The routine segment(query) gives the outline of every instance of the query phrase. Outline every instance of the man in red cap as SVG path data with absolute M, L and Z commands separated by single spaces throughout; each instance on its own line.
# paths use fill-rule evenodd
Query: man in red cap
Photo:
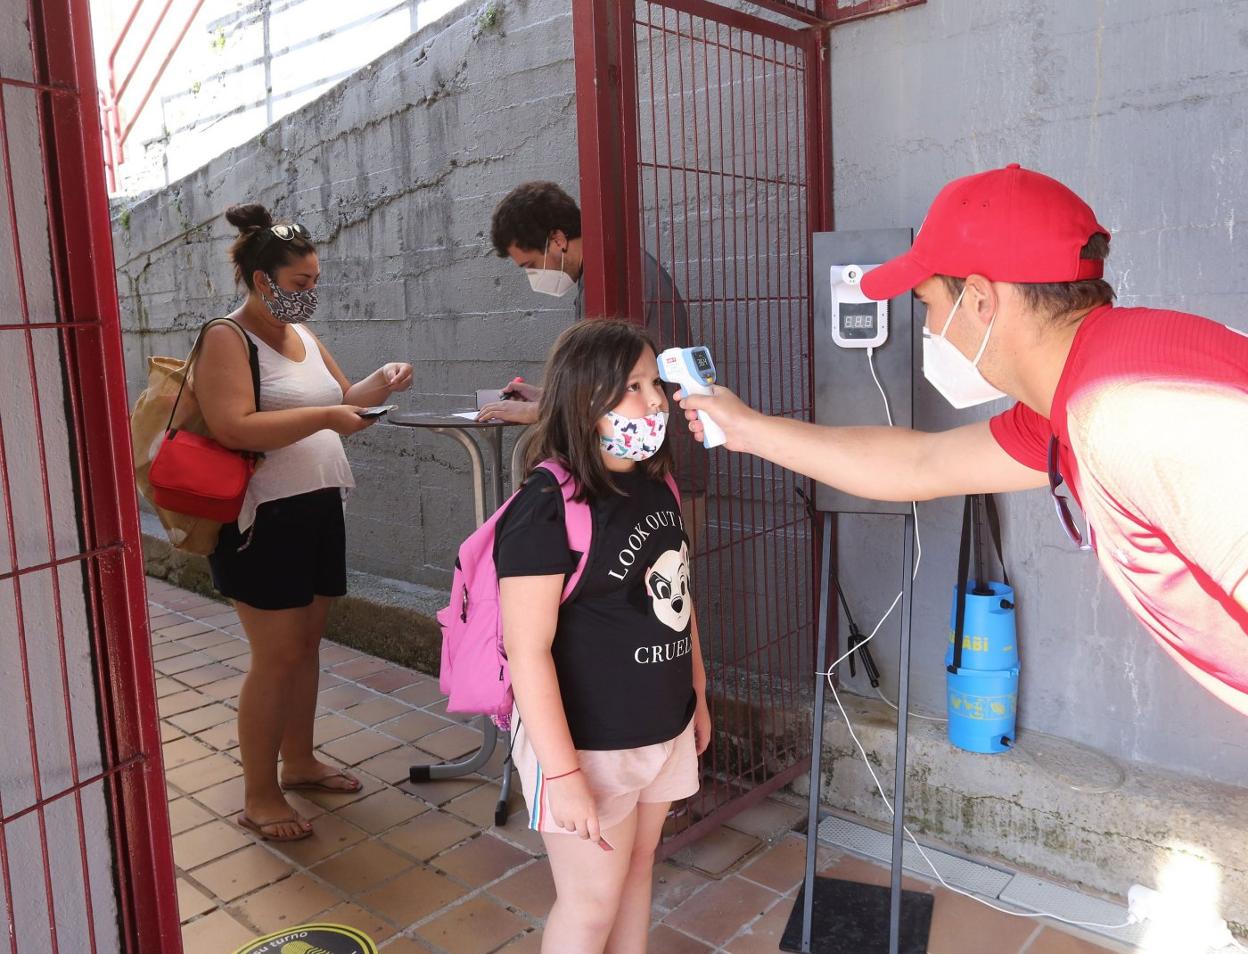
M 1248 337 L 1208 319 L 1172 311 L 1112 307 L 1114 292 L 1102 277 L 1110 236 L 1085 202 L 1058 181 L 1014 165 L 952 181 L 938 194 L 910 251 L 863 276 L 862 289 L 870 297 L 887 300 L 911 289 L 928 310 L 923 340 L 923 376 L 957 409 L 1009 395 L 1018 403 L 990 420 L 935 433 L 883 427 L 829 428 L 753 412 L 726 389 L 682 400 L 696 437 L 701 429 L 692 412 L 705 408 L 726 431 L 729 449 L 752 453 L 852 494 L 895 502 L 1049 486 L 1061 522 L 1075 545 L 1096 550 L 1103 570 L 1137 617 L 1179 665 L 1222 700 L 1248 715 Z M 1067 505 L 1066 488 L 1083 508 L 1088 529 L 1082 530 Z

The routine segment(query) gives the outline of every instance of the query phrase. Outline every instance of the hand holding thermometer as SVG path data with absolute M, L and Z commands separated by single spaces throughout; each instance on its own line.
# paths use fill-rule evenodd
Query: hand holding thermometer
M 709 350 L 704 345 L 695 347 L 666 349 L 658 357 L 660 377 L 666 382 L 679 385 L 687 394 L 711 394 L 716 374 Z M 703 426 L 704 439 L 703 446 L 709 449 L 726 443 L 726 436 L 721 427 L 704 411 L 698 411 L 698 416 Z

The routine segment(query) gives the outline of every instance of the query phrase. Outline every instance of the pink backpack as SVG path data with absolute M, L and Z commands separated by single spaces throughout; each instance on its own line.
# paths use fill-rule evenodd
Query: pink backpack
M 498 580 L 494 557 L 496 526 L 516 495 L 511 496 L 493 515 L 464 541 L 458 552 L 451 590 L 451 603 L 436 615 L 443 632 L 440 671 L 440 691 L 448 696 L 447 711 L 489 715 L 502 730 L 509 730 L 514 699 L 502 631 Z M 559 602 L 564 603 L 573 595 L 588 563 L 592 532 L 592 514 L 588 502 L 572 500 L 578 488 L 565 466 L 551 458 L 537 466 L 554 476 L 561 490 L 569 549 L 581 554 L 575 571 L 569 575 Z M 679 505 L 680 494 L 670 474 L 666 479 Z

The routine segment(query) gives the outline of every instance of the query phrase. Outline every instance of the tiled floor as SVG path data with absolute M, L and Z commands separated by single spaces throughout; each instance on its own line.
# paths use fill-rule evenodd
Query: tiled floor
M 492 827 L 501 751 L 479 776 L 415 785 L 407 781 L 410 764 L 455 758 L 478 748 L 479 733 L 447 716 L 435 679 L 335 644 L 324 645 L 316 738 L 324 758 L 352 767 L 366 785 L 354 795 L 311 794 L 290 799 L 316 825 L 313 838 L 283 845 L 257 841 L 232 821 L 243 801 L 235 724 L 237 697 L 250 656 L 237 619 L 227 606 L 149 579 L 152 630 L 185 954 L 227 954 L 254 937 L 313 920 L 353 925 L 375 939 L 386 953 L 537 954 L 543 919 L 553 900 L 553 885 L 539 839 L 525 829 L 522 802 L 513 794 L 513 815 L 504 828 Z M 804 810 L 770 799 L 657 868 L 651 954 L 761 954 L 775 951 L 792 907 L 804 864 L 804 838 L 791 830 Z M 1031 920 L 1007 917 L 926 883 L 908 879 L 906 886 L 936 895 L 930 954 L 1103 954 L 1107 949 Z M 822 874 L 886 885 L 887 869 L 825 849 L 820 860 Z

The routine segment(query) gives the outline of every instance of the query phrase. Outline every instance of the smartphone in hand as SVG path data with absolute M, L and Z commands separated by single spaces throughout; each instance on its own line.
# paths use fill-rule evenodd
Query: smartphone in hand
M 370 407 L 357 412 L 360 417 L 367 419 L 378 418 L 397 408 L 397 405 L 383 405 Z

